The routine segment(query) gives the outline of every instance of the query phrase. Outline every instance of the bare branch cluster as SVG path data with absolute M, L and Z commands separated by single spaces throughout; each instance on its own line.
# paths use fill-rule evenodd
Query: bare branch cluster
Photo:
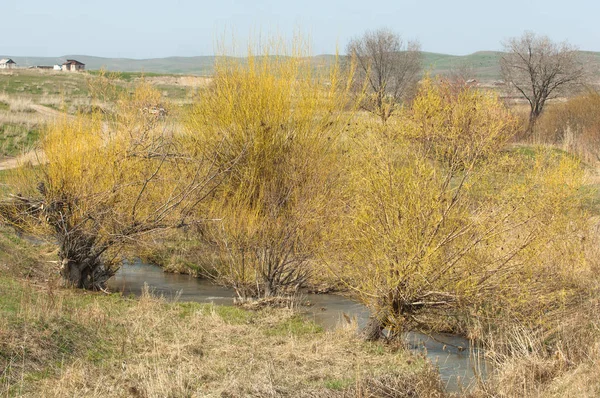
M 366 91 L 366 96 L 362 102 L 362 108 L 380 117 L 383 122 L 387 121 L 394 111 L 397 104 L 409 98 L 413 95 L 422 70 L 420 44 L 416 41 L 404 41 L 400 36 L 388 29 L 382 29 L 375 31 L 368 31 L 362 37 L 351 40 L 346 49 L 347 56 L 356 62 L 355 87 L 358 92 Z
M 530 107 L 528 133 L 532 132 L 536 121 L 542 112 L 548 100 L 563 95 L 580 83 L 584 77 L 584 69 L 578 57 L 577 48 L 567 42 L 555 43 L 546 36 L 538 36 L 529 31 L 517 38 L 512 38 L 504 43 L 505 54 L 500 60 L 501 70 L 504 80 L 522 96 L 526 99 Z

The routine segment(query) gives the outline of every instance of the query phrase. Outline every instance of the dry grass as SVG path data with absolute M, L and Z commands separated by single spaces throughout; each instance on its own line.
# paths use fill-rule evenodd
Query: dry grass
M 411 357 L 402 350 L 395 352 L 389 347 L 363 343 L 357 339 L 353 329 L 341 329 L 333 333 L 324 333 L 315 325 L 303 321 L 291 312 L 280 310 L 249 312 L 236 308 L 194 304 L 168 304 L 147 294 L 139 300 L 127 300 L 112 296 L 86 295 L 70 291 L 34 290 L 21 284 L 1 280 L 0 285 L 4 294 L 15 302 L 14 316 L 2 316 L 0 343 L 4 372 L 2 383 L 6 395 L 59 397 L 68 396 L 102 397 L 135 396 L 151 397 L 218 396 L 238 397 L 247 396 L 359 396 L 359 391 L 395 389 L 403 393 L 386 396 L 442 396 L 438 376 L 420 360 Z
M 11 112 L 20 113 L 33 113 L 37 111 L 32 107 L 33 103 L 32 99 L 20 97 L 15 97 L 17 98 L 12 98 L 8 101 L 10 105 Z
M 65 100 L 65 96 L 47 94 L 45 93 L 39 97 L 39 103 L 45 106 L 53 107 L 54 108 L 58 108 L 60 107 L 64 104 Z
M 410 355 L 402 347 L 362 342 L 356 336 L 355 325 L 341 328 L 334 332 L 323 332 L 319 326 L 303 320 L 292 311 L 283 309 L 244 310 L 239 308 L 185 303 L 170 303 L 147 294 L 138 300 L 122 298 L 118 295 L 92 294 L 80 291 L 59 289 L 51 282 L 44 282 L 44 276 L 53 271 L 54 264 L 36 259 L 39 248 L 19 239 L 7 230 L 0 230 L 0 260 L 3 275 L 0 279 L 0 396 L 55 397 L 212 397 L 352 397 L 356 396 L 399 397 L 444 397 L 437 372 L 421 358 Z M 29 274 L 38 276 L 35 284 L 21 280 Z M 35 271 L 24 273 L 27 268 Z
M 496 325 L 483 339 L 487 355 L 494 364 L 494 371 L 489 379 L 473 397 L 585 397 L 600 396 L 600 312 L 599 287 L 597 278 L 600 254 L 598 250 L 598 235 L 597 230 L 588 235 L 589 244 L 582 255 L 586 257 L 590 268 L 590 273 L 581 273 L 578 277 L 582 279 L 579 283 L 587 286 L 587 292 L 581 295 L 579 305 L 549 308 L 540 317 L 541 321 L 535 329 L 516 322 Z
M 600 396 L 600 386 L 598 382 L 600 379 L 600 363 L 598 359 L 581 365 L 559 376 L 548 388 L 543 395 L 554 398 L 568 397 L 589 398 Z
M 544 333 L 517 327 L 502 331 L 487 341 L 490 345 L 487 352 L 496 364 L 491 378 L 472 396 L 477 397 L 564 397 L 597 396 L 600 392 L 600 321 L 600 308 L 596 299 L 584 304 L 580 310 L 570 314 L 564 314 L 563 319 L 558 327 Z
M 193 76 L 152 76 L 143 78 L 150 84 L 159 85 L 180 86 L 194 88 L 200 88 L 209 86 L 213 79 L 212 78 Z
M 36 111 L 33 107 L 34 103 L 30 98 L 21 96 L 11 95 L 4 93 L 0 93 L 0 103 L 6 104 L 4 108 L 0 108 L 0 124 L 9 123 L 20 123 L 29 125 L 38 124 L 44 120 L 38 120 L 39 115 L 35 115 Z
M 548 106 L 536 126 L 536 135 L 539 142 L 554 144 L 565 150 L 580 156 L 586 162 L 596 164 L 600 161 L 600 141 L 598 133 L 600 128 L 600 113 L 598 109 L 600 102 L 600 94 L 594 90 L 562 102 L 557 102 Z
M 4 112 L 0 112 L 0 124 L 19 124 L 24 126 L 30 128 L 44 124 L 47 120 L 46 116 L 39 113 L 22 113 Z

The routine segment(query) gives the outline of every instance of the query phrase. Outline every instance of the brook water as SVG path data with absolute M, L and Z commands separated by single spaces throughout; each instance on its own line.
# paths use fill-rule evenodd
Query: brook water
M 213 303 L 217 305 L 233 305 L 234 290 L 212 284 L 208 281 L 185 275 L 164 273 L 160 267 L 137 262 L 123 266 L 109 282 L 110 289 L 128 294 L 141 295 L 146 284 L 155 295 L 161 295 L 168 299 L 175 299 L 203 303 Z M 468 340 L 455 336 L 443 334 L 428 336 L 417 333 L 408 333 L 405 337 L 411 350 L 425 354 L 427 358 L 439 367 L 439 371 L 448 391 L 458 391 L 461 385 L 466 388 L 473 383 L 476 369 L 485 376 L 486 369 L 481 369 L 481 363 L 473 358 L 473 353 Z M 331 294 L 304 294 L 305 301 L 311 302 L 311 306 L 301 307 L 307 318 L 313 320 L 327 330 L 332 330 L 345 321 L 343 314 L 356 319 L 359 327 L 365 325 L 369 316 L 369 310 L 362 305 L 342 296 Z

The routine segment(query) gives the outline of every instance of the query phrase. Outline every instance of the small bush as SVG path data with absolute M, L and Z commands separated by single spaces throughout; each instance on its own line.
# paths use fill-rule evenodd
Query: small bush
M 558 146 L 565 150 L 580 155 L 585 162 L 595 163 L 600 161 L 600 93 L 592 91 L 571 99 L 564 103 L 554 104 L 547 109 L 538 122 L 536 129 L 537 134 L 541 142 Z

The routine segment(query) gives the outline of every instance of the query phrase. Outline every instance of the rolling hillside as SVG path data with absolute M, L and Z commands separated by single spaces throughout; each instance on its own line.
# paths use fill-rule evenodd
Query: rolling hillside
M 93 70 L 104 68 L 110 71 L 133 72 L 139 72 L 141 71 L 153 73 L 184 74 L 207 75 L 212 73 L 215 56 L 181 57 L 173 57 L 149 59 L 107 58 L 83 55 L 65 55 L 58 57 L 24 57 L 0 56 L 0 58 L 10 57 L 20 66 L 50 65 L 61 64 L 67 59 L 75 59 L 86 64 L 86 69 Z
M 11 57 L 20 67 L 61 64 L 67 59 L 75 59 L 86 64 L 86 68 L 90 70 L 96 70 L 104 68 L 110 71 L 133 72 L 142 72 L 166 74 L 179 74 L 208 75 L 212 74 L 215 56 L 177 57 L 158 58 L 148 59 L 108 58 L 81 55 L 66 55 L 59 57 L 15 57 L 8 55 L 0 55 L 0 58 Z M 487 51 L 480 51 L 472 54 L 461 56 L 427 52 L 423 52 L 423 64 L 425 69 L 434 75 L 446 73 L 456 67 L 467 66 L 473 69 L 479 79 L 484 80 L 495 80 L 500 78 L 499 60 L 502 54 L 501 52 Z M 600 53 L 594 52 L 580 52 L 594 74 L 600 75 Z M 310 61 L 316 64 L 330 63 L 334 59 L 333 55 L 324 54 L 313 57 Z

